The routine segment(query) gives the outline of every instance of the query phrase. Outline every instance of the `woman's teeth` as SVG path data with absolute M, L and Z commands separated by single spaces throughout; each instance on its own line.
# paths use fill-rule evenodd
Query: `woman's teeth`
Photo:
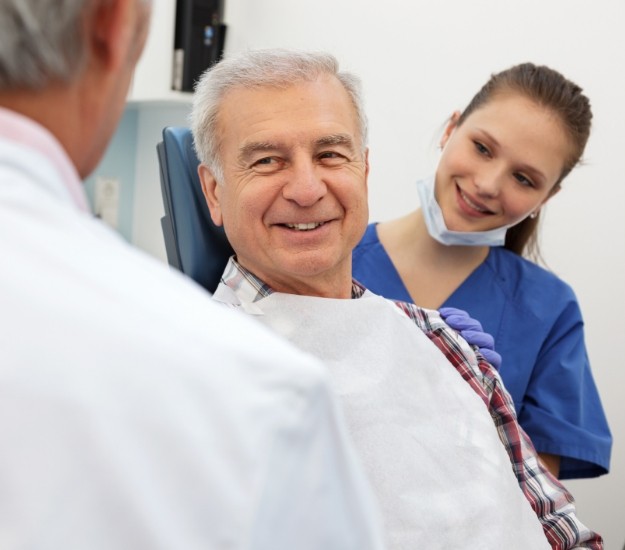
M 480 212 L 485 213 L 492 213 L 487 209 L 476 204 L 470 200 L 470 198 L 461 191 L 460 192 L 461 196 L 466 203 L 472 208 Z

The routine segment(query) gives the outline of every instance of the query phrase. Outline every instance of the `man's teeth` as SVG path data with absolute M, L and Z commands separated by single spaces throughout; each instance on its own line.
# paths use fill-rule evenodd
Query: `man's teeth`
M 288 224 L 290 223 L 284 224 L 289 228 L 304 231 L 311 230 L 323 225 L 323 222 L 311 222 L 313 223 L 308 223 Z
M 474 203 L 461 191 L 461 195 L 467 204 L 476 210 L 480 212 L 486 213 L 490 213 L 490 210 L 484 208 Z

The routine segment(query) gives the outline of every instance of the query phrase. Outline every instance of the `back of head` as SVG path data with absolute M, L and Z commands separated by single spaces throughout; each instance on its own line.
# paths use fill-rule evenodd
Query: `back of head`
M 530 63 L 522 63 L 492 75 L 488 81 L 472 99 L 459 118 L 458 126 L 473 112 L 491 101 L 498 96 L 506 94 L 519 94 L 552 112 L 561 122 L 570 144 L 570 154 L 564 161 L 563 169 L 557 182 L 554 182 L 553 193 L 558 189 L 562 181 L 580 161 L 590 134 L 592 118 L 592 113 L 589 100 L 582 92 L 582 88 L 551 68 Z M 539 257 L 536 235 L 539 220 L 538 216 L 533 218 L 529 217 L 507 231 L 505 248 L 522 255 L 527 248 L 530 256 Z
M 68 81 L 79 70 L 85 59 L 85 53 L 80 21 L 86 8 L 91 4 L 93 0 L 3 0 L 0 4 L 0 38 L 2 45 L 0 49 L 0 92 L 23 89 L 40 89 L 51 81 Z
M 208 166 L 218 182 L 224 181 L 219 149 L 220 141 L 218 122 L 218 116 L 221 103 L 229 91 L 238 88 L 272 87 L 277 88 L 286 88 L 297 82 L 316 80 L 320 75 L 331 75 L 336 77 L 342 84 L 351 98 L 359 121 L 361 142 L 366 148 L 367 136 L 367 122 L 358 78 L 348 73 L 339 71 L 338 62 L 331 54 L 294 51 L 279 49 L 271 49 L 245 52 L 226 58 L 204 73 L 195 87 L 194 101 L 191 116 L 191 124 L 196 150 L 202 163 Z

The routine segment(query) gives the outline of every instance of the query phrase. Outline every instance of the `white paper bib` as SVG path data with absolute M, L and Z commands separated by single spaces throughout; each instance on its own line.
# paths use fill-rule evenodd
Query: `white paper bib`
M 380 504 L 390 549 L 470 549 L 517 550 L 550 548 L 539 522 L 519 487 L 507 454 L 498 436 L 486 406 L 424 333 L 391 302 L 367 292 L 362 299 L 340 300 L 275 293 L 252 304 L 240 304 L 230 289 L 221 284 L 214 299 L 239 305 L 299 347 L 324 360 L 330 370 L 334 389 L 340 398 L 351 434 Z

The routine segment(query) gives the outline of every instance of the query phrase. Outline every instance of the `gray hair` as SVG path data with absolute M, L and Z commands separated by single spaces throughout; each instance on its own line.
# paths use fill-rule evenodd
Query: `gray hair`
M 24 88 L 34 89 L 41 88 L 51 79 L 67 81 L 79 70 L 84 61 L 86 53 L 83 43 L 82 28 L 80 21 L 86 7 L 92 0 L 2 0 L 0 11 L 0 90 L 6 90 Z
M 341 83 L 350 97 L 356 112 L 361 143 L 364 151 L 367 143 L 367 120 L 363 103 L 360 80 L 355 76 L 346 72 L 339 72 L 338 62 L 334 56 L 326 53 L 304 52 L 280 49 L 270 49 L 245 52 L 226 58 L 204 72 L 196 85 L 190 121 L 195 147 L 201 162 L 208 166 L 218 183 L 223 183 L 223 169 L 220 156 L 220 144 L 217 120 L 221 104 L 229 91 L 236 88 L 266 87 L 285 88 L 297 82 L 316 80 L 320 75 L 326 74 L 335 76 Z
M 78 73 L 85 63 L 87 53 L 84 42 L 82 19 L 85 12 L 97 0 L 0 0 L 0 91 L 20 89 L 40 89 L 52 80 L 68 82 Z M 149 4 L 149 0 L 142 0 L 144 4 Z

